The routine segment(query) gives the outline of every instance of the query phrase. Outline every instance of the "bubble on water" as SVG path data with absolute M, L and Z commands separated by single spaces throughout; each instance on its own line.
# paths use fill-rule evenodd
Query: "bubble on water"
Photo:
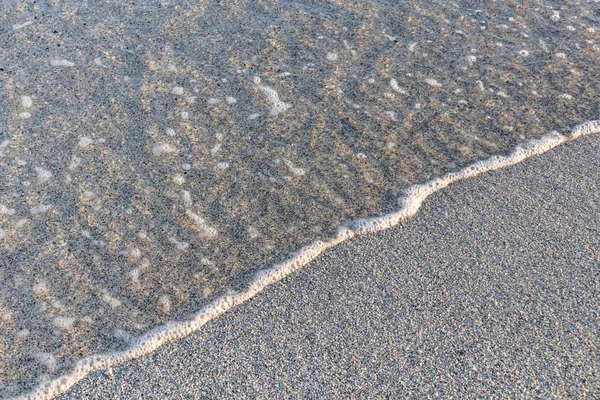
M 80 147 L 85 148 L 87 147 L 94 142 L 93 139 L 87 136 L 84 136 L 79 140 L 78 145 Z
M 152 149 L 152 153 L 156 156 L 161 156 L 167 154 L 177 153 L 178 152 L 177 148 L 172 145 L 168 143 L 161 143 L 157 145 Z
M 269 116 L 276 116 L 282 113 L 290 108 L 291 104 L 284 102 L 280 100 L 279 95 L 275 90 L 269 87 L 261 85 L 260 84 L 261 81 L 259 77 L 255 77 L 254 81 L 258 86 L 261 91 L 267 98 L 272 107 L 269 113 Z
M 40 167 L 34 167 L 34 171 L 36 172 L 37 176 L 37 182 L 38 184 L 42 184 L 48 182 L 52 177 L 52 173 L 48 170 L 44 168 Z
M 35 359 L 40 363 L 45 366 L 48 370 L 53 371 L 55 370 L 58 364 L 58 362 L 54 354 L 45 352 L 41 352 L 34 355 Z
M 52 322 L 53 325 L 61 330 L 67 330 L 71 329 L 76 320 L 76 318 L 72 317 L 67 317 L 61 316 L 59 317 L 55 317 Z
M 206 220 L 195 213 L 189 209 L 187 209 L 186 214 L 196 227 L 200 237 L 207 239 L 212 239 L 216 237 L 218 233 L 216 229 L 208 224 Z
M 24 95 L 20 97 L 21 102 L 21 106 L 24 108 L 31 108 L 33 105 L 33 101 L 31 97 L 29 96 Z
M 191 207 L 193 204 L 192 198 L 190 192 L 186 190 L 182 190 L 181 193 L 183 201 L 186 206 Z
M 18 24 L 11 25 L 13 30 L 18 30 L 30 25 L 34 23 L 34 21 L 33 20 L 29 20 L 22 23 Z
M 167 136 L 171 136 L 172 137 L 176 135 L 176 134 L 175 130 L 171 128 L 167 128 L 165 131 L 165 133 Z
M 443 85 L 435 79 L 431 78 L 427 78 L 426 80 L 425 78 L 425 82 L 429 85 L 433 87 L 441 88 Z
M 385 111 L 384 114 L 389 117 L 392 121 L 397 121 L 397 116 L 396 112 L 392 111 Z
M 170 313 L 171 309 L 171 301 L 168 295 L 163 295 L 159 297 L 158 302 L 158 306 L 161 312 L 165 313 L 166 314 Z
M 395 91 L 404 95 L 408 94 L 408 93 L 405 89 L 400 87 L 396 79 L 392 78 L 390 81 L 390 87 Z
M 52 66 L 61 67 L 74 67 L 75 65 L 76 64 L 72 62 L 65 59 L 54 59 L 50 62 Z
M 9 208 L 3 204 L 0 204 L 0 215 L 14 215 L 15 213 L 15 209 L 11 208 Z
M 175 245 L 176 248 L 181 251 L 184 251 L 188 249 L 190 245 L 188 242 L 181 241 L 172 236 L 168 238 L 169 242 L 170 242 Z
M 38 206 L 37 206 L 30 208 L 30 211 L 31 215 L 36 215 L 44 213 L 52 209 L 52 205 L 40 205 Z
M 216 167 L 221 170 L 225 170 L 229 168 L 230 164 L 227 162 L 217 162 Z
M 117 297 L 113 295 L 106 289 L 102 289 L 101 298 L 104 302 L 112 308 L 117 308 L 121 306 L 122 305 L 122 301 L 117 298 Z
M 181 174 L 175 174 L 172 179 L 174 183 L 175 183 L 178 185 L 183 185 L 185 182 L 185 177 Z
M 299 177 L 303 176 L 306 174 L 306 170 L 304 168 L 296 167 L 292 162 L 288 160 L 284 160 L 285 165 L 287 166 L 289 170 L 294 176 Z

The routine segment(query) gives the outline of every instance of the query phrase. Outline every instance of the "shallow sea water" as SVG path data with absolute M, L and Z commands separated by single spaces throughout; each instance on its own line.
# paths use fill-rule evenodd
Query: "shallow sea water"
M 392 211 L 402 188 L 431 179 L 496 154 L 506 154 L 518 144 L 556 131 L 567 132 L 578 123 L 599 118 L 600 78 L 600 3 L 592 1 L 275 1 L 137 1 L 133 2 L 69 1 L 36 2 L 4 0 L 0 10 L 0 398 L 29 392 L 43 381 L 62 375 L 83 357 L 127 348 L 135 337 L 165 322 L 187 319 L 217 296 L 244 289 L 249 277 L 315 240 L 332 238 L 343 223 Z

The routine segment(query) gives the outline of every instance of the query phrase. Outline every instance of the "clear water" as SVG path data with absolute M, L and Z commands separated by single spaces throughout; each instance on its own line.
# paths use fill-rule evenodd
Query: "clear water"
M 45 380 L 62 375 L 85 356 L 128 348 L 131 339 L 166 321 L 185 320 L 218 295 L 243 288 L 251 274 L 286 258 L 288 254 L 316 240 L 332 237 L 342 223 L 391 211 L 399 189 L 431 179 L 492 155 L 508 152 L 519 143 L 599 117 L 600 74 L 600 7 L 593 1 L 326 1 L 267 1 L 191 2 L 169 0 L 160 2 L 57 1 L 40 3 L 4 1 L 0 10 L 0 398 L 25 393 Z

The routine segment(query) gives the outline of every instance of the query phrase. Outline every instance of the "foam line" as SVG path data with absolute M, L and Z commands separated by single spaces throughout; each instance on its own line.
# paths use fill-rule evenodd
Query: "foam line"
M 577 126 L 568 135 L 562 135 L 557 132 L 553 132 L 539 139 L 526 142 L 518 146 L 507 156 L 497 155 L 470 165 L 456 172 L 452 172 L 428 182 L 411 186 L 403 191 L 403 195 L 398 200 L 398 210 L 392 213 L 372 218 L 357 220 L 341 226 L 336 237 L 327 241 L 316 241 L 295 253 L 287 260 L 257 273 L 245 291 L 231 293 L 218 298 L 200 310 L 193 319 L 179 322 L 167 322 L 132 340 L 132 346 L 127 350 L 100 355 L 94 355 L 80 360 L 72 370 L 61 377 L 41 384 L 28 394 L 14 398 L 16 400 L 42 400 L 49 399 L 63 393 L 89 373 L 151 353 L 163 345 L 184 337 L 199 329 L 209 321 L 221 315 L 230 309 L 245 302 L 260 292 L 267 286 L 276 282 L 298 270 L 321 254 L 325 250 L 355 236 L 378 231 L 392 227 L 414 215 L 427 197 L 457 181 L 477 176 L 485 172 L 514 165 L 532 156 L 538 155 L 550 150 L 559 145 L 584 135 L 600 133 L 600 119 L 583 123 Z

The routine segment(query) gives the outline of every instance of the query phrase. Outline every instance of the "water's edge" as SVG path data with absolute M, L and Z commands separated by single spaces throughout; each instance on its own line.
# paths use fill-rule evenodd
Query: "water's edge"
M 497 155 L 474 163 L 455 172 L 449 173 L 425 183 L 411 186 L 404 190 L 399 198 L 397 211 L 376 217 L 358 220 L 347 223 L 340 227 L 335 238 L 327 241 L 317 241 L 292 254 L 289 259 L 258 272 L 244 291 L 224 295 L 203 308 L 191 320 L 178 322 L 174 321 L 154 328 L 136 339 L 133 345 L 127 350 L 88 357 L 79 361 L 73 369 L 63 376 L 41 384 L 31 392 L 14 398 L 34 400 L 50 399 L 66 391 L 90 373 L 151 353 L 163 345 L 182 338 L 201 328 L 203 325 L 234 307 L 245 302 L 260 292 L 267 286 L 282 279 L 306 265 L 327 249 L 355 236 L 362 235 L 390 228 L 413 216 L 427 197 L 457 181 L 474 177 L 486 172 L 514 165 L 530 157 L 541 154 L 569 141 L 585 135 L 600 133 L 600 120 L 593 120 L 578 125 L 565 135 L 553 131 L 539 139 L 531 140 L 516 146 L 508 156 Z

